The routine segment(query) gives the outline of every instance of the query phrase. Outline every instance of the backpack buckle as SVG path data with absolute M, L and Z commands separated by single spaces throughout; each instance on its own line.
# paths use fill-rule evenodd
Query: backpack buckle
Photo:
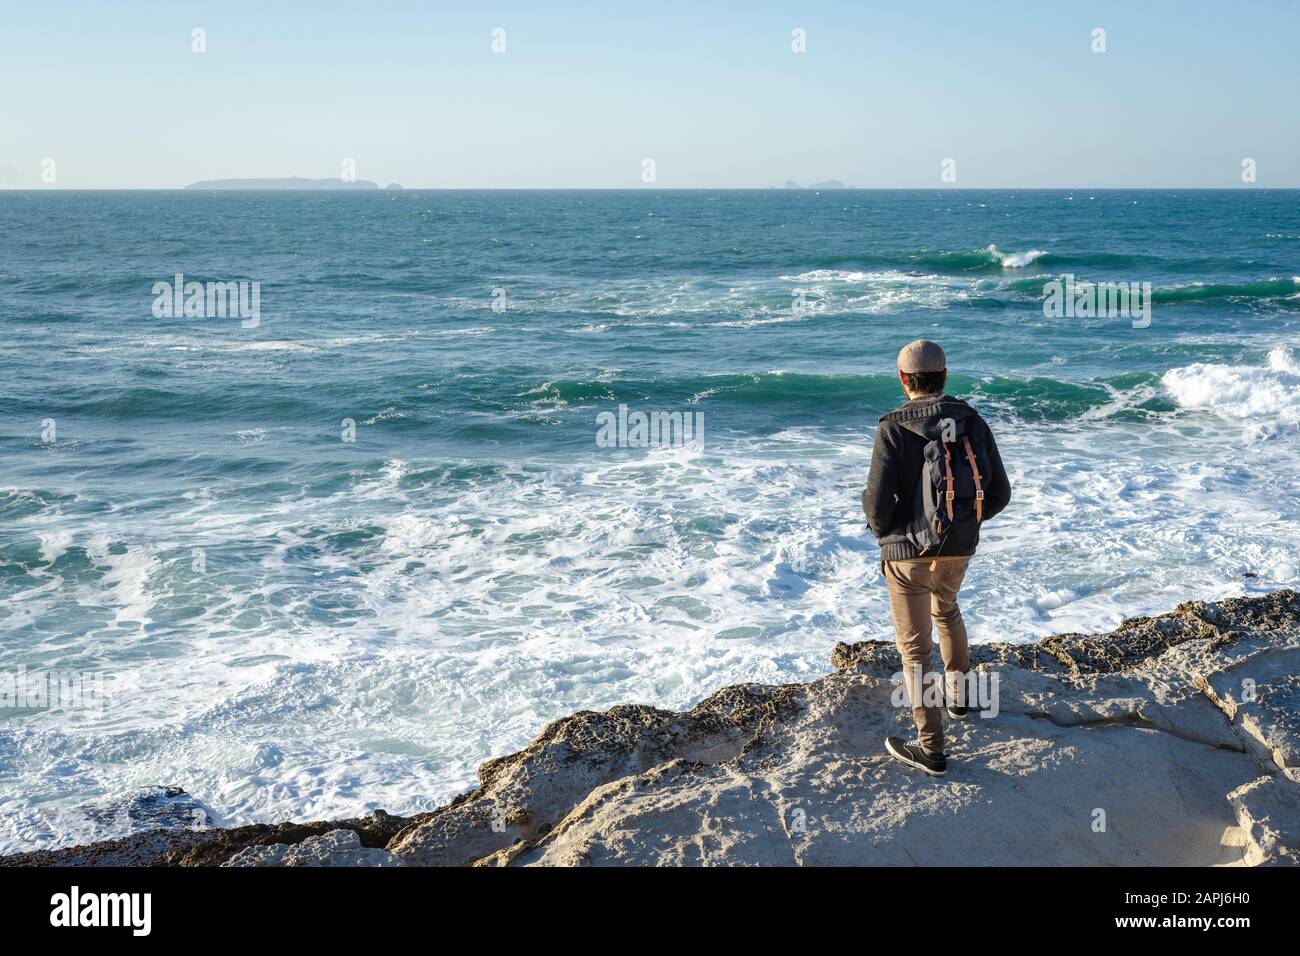
M 984 500 L 985 494 L 983 490 L 976 490 L 976 500 L 981 502 Z
M 953 501 L 955 498 L 955 491 L 949 490 L 945 492 L 946 496 L 946 501 Z

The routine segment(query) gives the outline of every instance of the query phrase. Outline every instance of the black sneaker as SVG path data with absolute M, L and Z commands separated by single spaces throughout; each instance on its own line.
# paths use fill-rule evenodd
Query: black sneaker
M 895 759 L 935 777 L 945 776 L 947 763 L 945 754 L 931 755 L 926 752 L 917 741 L 905 742 L 900 738 L 890 736 L 886 740 L 886 750 Z
M 948 717 L 954 720 L 964 720 L 968 718 L 970 711 L 970 707 L 958 704 L 955 699 L 949 698 L 945 695 L 946 704 L 945 709 Z

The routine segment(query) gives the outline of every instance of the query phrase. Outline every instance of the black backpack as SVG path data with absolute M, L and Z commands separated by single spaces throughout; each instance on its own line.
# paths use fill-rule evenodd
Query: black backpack
M 939 421 L 940 434 L 926 442 L 924 449 L 924 460 L 913 501 L 913 513 L 905 535 L 922 556 L 938 557 L 949 544 L 951 550 L 972 545 L 978 541 L 979 527 L 983 519 L 983 479 L 990 469 L 983 447 L 976 448 L 965 433 L 965 419 L 944 418 Z

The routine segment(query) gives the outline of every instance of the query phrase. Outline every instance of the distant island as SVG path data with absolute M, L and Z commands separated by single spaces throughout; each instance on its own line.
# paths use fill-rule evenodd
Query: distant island
M 185 189 L 192 190 L 376 190 L 380 187 L 374 181 L 364 180 L 345 181 L 339 178 L 313 179 L 298 177 L 262 178 L 205 180 L 186 185 Z M 390 183 L 386 189 L 401 189 L 400 184 Z

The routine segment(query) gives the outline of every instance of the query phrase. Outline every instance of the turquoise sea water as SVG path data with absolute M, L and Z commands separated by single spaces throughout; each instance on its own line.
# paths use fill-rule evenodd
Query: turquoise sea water
M 99 837 L 126 826 L 84 808 L 152 784 L 184 787 L 220 823 L 430 808 L 470 785 L 478 762 L 526 744 L 548 719 L 631 700 L 681 709 L 730 682 L 800 680 L 825 672 L 835 641 L 890 637 L 877 556 L 858 506 L 876 419 L 899 401 L 891 361 L 903 342 L 926 335 L 948 348 L 952 392 L 975 402 L 992 422 L 1014 483 L 1012 507 L 987 528 L 963 603 L 975 640 L 1026 640 L 1065 630 L 1106 630 L 1128 615 L 1166 610 L 1178 602 L 1295 585 L 1300 575 L 1300 193 L 1292 191 L 652 191 L 292 193 L 0 192 L 0 673 L 88 672 L 104 676 L 110 700 L 102 709 L 0 708 L 0 851 Z M 1152 319 L 1045 317 L 1044 283 L 1062 276 L 1152 284 Z M 260 282 L 260 319 L 155 317 L 153 285 L 186 280 Z M 634 410 L 703 414 L 703 448 L 610 448 L 597 443 L 598 414 Z

